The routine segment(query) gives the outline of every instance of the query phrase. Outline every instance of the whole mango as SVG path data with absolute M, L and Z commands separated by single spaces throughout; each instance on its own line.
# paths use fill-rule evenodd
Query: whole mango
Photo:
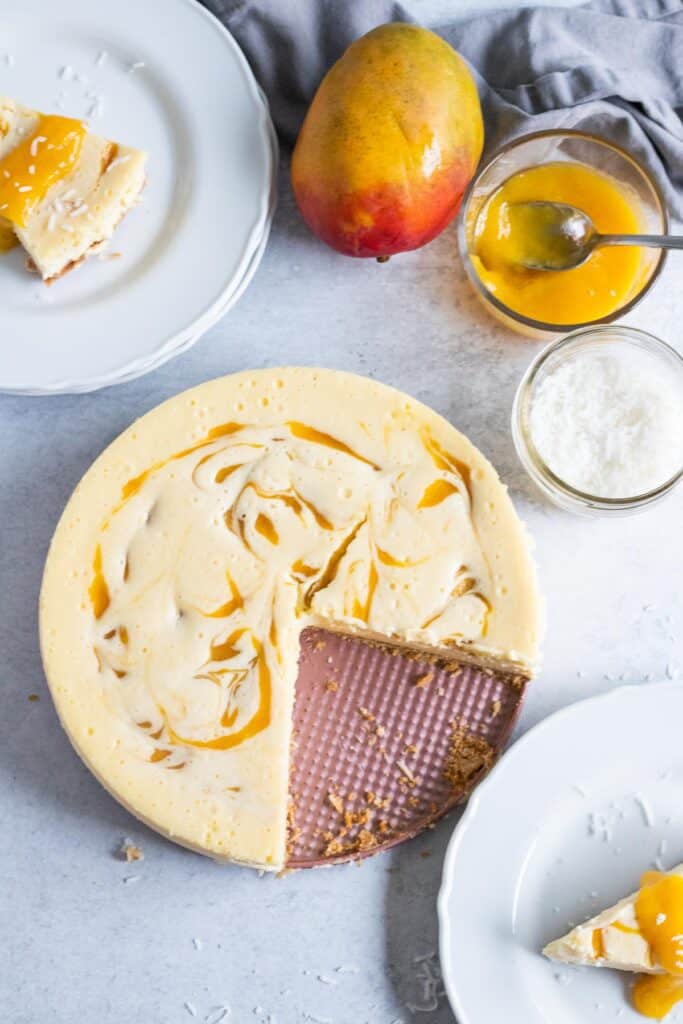
M 395 253 L 415 249 L 435 238 L 456 215 L 464 192 L 475 171 L 483 146 L 483 123 L 477 88 L 465 63 L 452 47 L 431 31 L 406 23 L 389 23 L 376 28 L 354 42 L 324 77 L 308 110 L 293 153 L 291 174 L 294 193 L 303 217 L 313 232 L 334 249 L 351 256 L 386 258 Z

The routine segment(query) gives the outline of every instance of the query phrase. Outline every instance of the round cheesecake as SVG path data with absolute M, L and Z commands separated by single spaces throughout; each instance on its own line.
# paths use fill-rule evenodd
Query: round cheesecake
M 286 862 L 289 772 L 300 635 L 308 625 L 532 675 L 539 642 L 539 597 L 527 536 L 493 467 L 463 435 L 432 411 L 402 393 L 364 378 L 331 370 L 288 368 L 246 372 L 205 383 L 166 402 L 132 425 L 104 451 L 79 483 L 58 524 L 47 559 L 40 601 L 41 646 L 46 674 L 61 721 L 78 753 L 104 786 L 139 818 L 172 839 L 211 856 L 276 871 Z

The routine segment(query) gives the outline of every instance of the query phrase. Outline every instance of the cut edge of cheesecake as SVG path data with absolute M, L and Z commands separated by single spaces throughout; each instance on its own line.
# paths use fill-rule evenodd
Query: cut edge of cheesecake
M 580 966 L 606 967 L 627 972 L 658 974 L 665 972 L 654 960 L 650 945 L 640 931 L 635 911 L 635 904 L 639 890 L 637 890 L 544 947 L 543 955 L 556 962 Z M 666 872 L 667 875 L 677 874 L 683 876 L 683 863 Z
M 104 248 L 127 213 L 137 204 L 146 183 L 146 153 L 90 134 L 86 138 L 79 164 L 72 174 L 52 187 L 44 199 L 32 212 L 26 227 L 14 229 L 17 237 L 27 253 L 27 268 L 38 272 L 46 285 L 50 285 Z
M 452 669 L 465 664 L 486 673 L 496 673 L 511 677 L 510 681 L 521 687 L 536 676 L 539 668 L 539 654 L 532 661 L 515 652 L 504 652 L 485 648 L 472 641 L 457 640 L 447 645 L 427 642 L 422 640 L 375 632 L 355 625 L 351 622 L 338 622 L 308 613 L 311 625 L 331 633 L 355 639 L 369 645 L 383 649 L 390 654 L 406 656 L 426 665 L 440 665 Z

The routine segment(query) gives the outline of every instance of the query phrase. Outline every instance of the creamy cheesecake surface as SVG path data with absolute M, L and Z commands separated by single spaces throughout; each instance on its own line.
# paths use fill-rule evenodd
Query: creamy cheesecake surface
M 543 951 L 546 956 L 559 962 L 588 966 L 607 966 L 624 971 L 654 973 L 663 970 L 653 962 L 650 946 L 640 930 L 635 912 L 636 892 L 574 929 L 564 936 L 548 944 Z M 683 873 L 683 865 L 675 870 Z
M 300 632 L 313 624 L 505 663 L 531 674 L 539 641 L 539 599 L 527 538 L 497 473 L 467 439 L 432 411 L 399 392 L 366 379 L 334 371 L 289 368 L 244 373 L 212 381 L 168 401 L 131 426 L 97 460 L 76 489 L 57 528 L 48 557 L 41 596 L 41 642 L 46 673 L 61 719 L 78 752 L 107 788 L 142 819 L 179 842 L 214 856 L 277 870 L 286 858 L 289 758 Z
M 5 98 L 0 99 L 0 249 L 8 247 L 12 231 L 25 249 L 32 263 L 46 282 L 54 280 L 100 249 L 111 237 L 121 219 L 137 201 L 145 182 L 146 154 L 92 134 L 83 121 L 54 115 L 45 115 Z

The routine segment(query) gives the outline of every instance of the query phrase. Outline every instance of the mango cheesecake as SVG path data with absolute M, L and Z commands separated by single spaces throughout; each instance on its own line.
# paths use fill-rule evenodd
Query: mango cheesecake
M 683 999 L 683 863 L 666 872 L 648 871 L 642 876 L 640 889 L 546 946 L 543 953 L 552 960 L 573 965 L 605 967 L 640 974 L 632 989 L 633 1006 L 645 1017 L 661 1020 Z
M 50 283 L 77 266 L 107 243 L 121 220 L 138 200 L 145 183 L 146 153 L 91 134 L 83 121 L 58 115 L 44 114 L 0 96 L 0 252 L 19 242 L 26 251 L 30 268 L 38 271 L 45 282 Z
M 138 817 L 171 839 L 213 857 L 278 871 L 287 861 L 293 719 L 301 633 L 311 626 L 397 647 L 531 677 L 537 660 L 540 628 L 539 596 L 528 538 L 493 467 L 466 438 L 435 413 L 404 394 L 370 380 L 337 371 L 290 368 L 247 372 L 211 381 L 167 401 L 133 424 L 99 457 L 76 488 L 57 527 L 47 559 L 40 601 L 41 646 L 46 674 L 61 721 L 78 753 L 106 788 Z

